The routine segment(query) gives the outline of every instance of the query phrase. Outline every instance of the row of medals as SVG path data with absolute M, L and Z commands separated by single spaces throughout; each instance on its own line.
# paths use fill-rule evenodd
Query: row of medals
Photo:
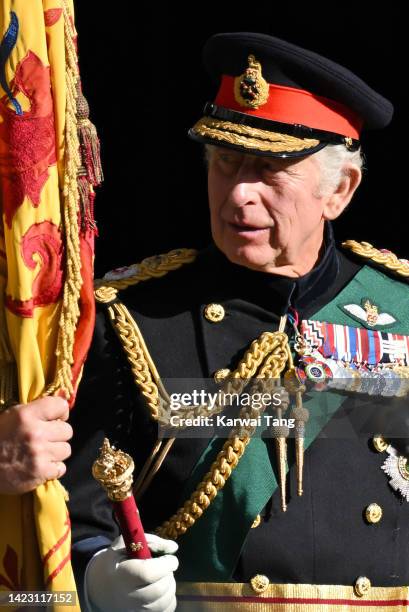
M 298 356 L 297 366 L 295 370 L 295 375 L 300 384 L 305 385 L 309 383 L 318 391 L 333 389 L 386 397 L 404 397 L 409 391 L 409 368 L 398 361 L 394 363 L 385 363 L 376 364 L 360 363 L 353 361 L 348 362 L 331 358 L 326 358 L 316 349 L 310 346 L 307 340 L 296 330 L 294 348 Z

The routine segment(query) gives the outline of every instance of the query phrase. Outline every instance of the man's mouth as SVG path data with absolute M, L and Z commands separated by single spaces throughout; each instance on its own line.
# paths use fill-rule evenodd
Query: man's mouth
M 264 232 L 268 232 L 270 229 L 269 227 L 252 225 L 243 223 L 238 223 L 228 222 L 229 227 L 236 233 L 243 235 L 252 235 L 259 234 Z

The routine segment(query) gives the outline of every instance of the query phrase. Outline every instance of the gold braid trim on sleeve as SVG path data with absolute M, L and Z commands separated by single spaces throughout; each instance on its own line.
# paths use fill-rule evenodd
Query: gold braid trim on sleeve
M 360 242 L 352 240 L 349 240 L 342 243 L 343 247 L 364 258 L 369 259 L 404 277 L 409 277 L 409 261 L 403 259 L 399 259 L 394 253 L 386 250 L 380 250 L 374 247 L 369 242 Z

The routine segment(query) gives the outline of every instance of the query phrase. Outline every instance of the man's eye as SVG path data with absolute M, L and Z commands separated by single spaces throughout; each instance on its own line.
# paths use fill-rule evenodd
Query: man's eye
M 277 163 L 273 162 L 265 162 L 263 166 L 263 170 L 270 173 L 274 173 L 278 172 L 283 169 Z
M 287 175 L 288 173 L 287 169 L 283 166 L 275 163 L 265 163 L 262 168 L 262 170 L 265 176 L 271 179 L 281 178 Z
M 221 162 L 228 164 L 236 164 L 240 163 L 240 158 L 237 156 L 231 154 L 223 153 L 222 153 L 218 155 Z

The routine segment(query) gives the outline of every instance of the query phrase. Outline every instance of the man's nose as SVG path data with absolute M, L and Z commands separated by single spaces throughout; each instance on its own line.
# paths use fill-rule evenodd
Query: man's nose
M 258 204 L 262 201 L 261 188 L 261 182 L 254 177 L 242 176 L 238 177 L 231 189 L 229 199 L 232 205 L 239 207 Z
M 245 157 L 234 178 L 234 183 L 231 190 L 231 202 L 237 206 L 255 205 L 261 201 L 261 195 L 262 183 L 259 170 L 259 166 L 256 159 L 251 157 Z

